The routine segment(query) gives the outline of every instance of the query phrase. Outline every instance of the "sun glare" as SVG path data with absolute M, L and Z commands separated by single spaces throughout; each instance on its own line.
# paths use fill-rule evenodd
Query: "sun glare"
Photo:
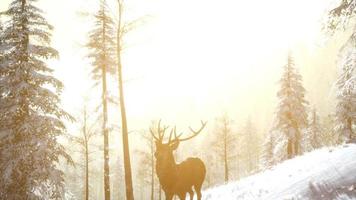
M 178 122 L 185 119 L 175 119 L 178 113 L 185 115 L 193 110 L 199 116 L 220 112 L 225 109 L 233 110 L 237 113 L 245 112 L 249 113 L 254 112 L 254 106 L 257 102 L 249 99 L 262 99 L 271 94 L 265 91 L 273 91 L 286 53 L 290 50 L 295 52 L 304 51 L 313 52 L 322 36 L 320 31 L 321 23 L 321 18 L 327 7 L 323 0 L 310 1 L 306 0 L 238 1 L 224 0 L 218 2 L 198 0 L 193 1 L 187 0 L 178 1 L 155 0 L 151 2 L 137 0 L 131 2 L 127 8 L 132 18 L 148 14 L 149 18 L 144 25 L 127 38 L 128 48 L 123 58 L 124 68 L 128 80 L 126 84 L 128 88 L 128 115 L 137 120 L 138 125 L 147 120 L 166 116 Z M 80 107 L 83 95 L 92 87 L 86 74 L 91 70 L 84 48 L 87 33 L 91 24 L 89 19 L 88 14 L 95 11 L 95 1 L 77 1 L 69 8 L 65 8 L 66 3 L 44 1 L 40 3 L 46 8 L 46 13 L 52 23 L 56 24 L 53 43 L 60 52 L 60 59 L 51 63 L 60 77 L 65 83 L 66 87 L 63 98 L 64 105 L 70 109 Z M 9 1 L 7 0 L 0 5 L 5 8 Z M 109 11 L 115 15 L 115 5 Z M 117 84 L 113 82 L 109 87 L 116 88 Z M 67 9 L 67 14 L 63 16 L 62 9 Z M 267 106 L 265 112 L 271 112 L 271 108 Z M 135 6 L 139 12 L 133 12 Z M 235 102 L 245 106 L 237 106 Z M 167 113 L 168 107 L 172 111 Z
M 142 80 L 127 85 L 135 84 L 136 92 L 127 98 L 138 101 L 144 100 L 146 108 L 142 110 L 137 107 L 127 108 L 137 114 L 144 111 L 148 115 L 147 110 L 154 107 L 156 113 L 161 110 L 163 115 L 168 115 L 164 107 L 171 107 L 173 113 L 189 112 L 193 109 L 198 114 L 203 115 L 223 109 L 231 109 L 232 104 L 237 101 L 251 109 L 255 103 L 243 98 L 237 99 L 228 92 L 233 88 L 244 88 L 247 84 L 250 89 L 245 91 L 237 91 L 254 98 L 264 98 L 253 89 L 260 88 L 261 83 L 270 81 L 270 77 L 278 76 L 286 53 L 290 50 L 299 51 L 299 44 L 308 44 L 310 48 L 317 44 L 320 36 L 320 19 L 325 8 L 321 6 L 324 1 L 291 1 L 277 0 L 271 1 L 222 1 L 217 4 L 211 1 L 177 1 L 157 1 L 153 19 L 141 30 L 146 36 L 143 43 L 132 48 L 126 58 L 128 74 L 132 69 L 137 77 L 137 72 L 142 75 Z M 234 110 L 243 110 L 251 113 L 250 109 L 235 106 Z M 266 85 L 265 90 L 270 90 L 277 78 L 270 85 Z M 154 113 L 151 118 L 161 117 Z M 256 71 L 262 71 L 260 76 Z M 141 34 L 136 37 L 143 37 Z M 137 55 L 141 59 L 136 59 Z
M 148 14 L 153 17 L 128 40 L 143 40 L 142 44 L 135 44 L 127 51 L 134 52 L 124 57 L 128 76 L 134 79 L 132 84 L 139 90 L 132 99 L 143 99 L 157 101 L 168 93 L 180 101 L 185 97 L 194 101 L 205 99 L 216 93 L 210 90 L 221 90 L 216 86 L 226 78 L 236 79 L 238 85 L 251 81 L 251 76 L 245 76 L 246 73 L 250 73 L 254 66 L 259 65 L 266 60 L 256 59 L 272 53 L 283 55 L 290 49 L 297 48 L 300 43 L 316 45 L 320 36 L 321 17 L 326 8 L 323 0 L 309 1 L 287 1 L 283 0 L 263 1 L 234 1 L 224 0 L 218 4 L 201 0 L 193 1 L 182 0 L 178 2 L 157 0 L 149 7 L 141 12 L 153 12 Z M 43 6 L 50 8 L 47 13 L 51 21 L 64 28 L 55 28 L 54 43 L 59 49 L 61 53 L 61 59 L 55 64 L 60 74 L 67 74 L 62 77 L 66 83 L 75 83 L 73 88 L 68 90 L 78 91 L 77 88 L 88 88 L 87 82 L 80 80 L 85 70 L 70 66 L 75 65 L 81 68 L 89 67 L 82 48 L 85 40 L 82 36 L 90 25 L 85 13 L 93 10 L 95 6 L 94 1 L 84 2 L 76 1 L 75 5 L 69 10 L 67 15 L 62 16 L 58 8 L 63 7 L 64 3 L 55 3 L 43 2 Z M 146 83 L 151 85 L 151 97 L 147 97 L 147 91 Z M 134 107 L 127 109 L 139 114 L 138 110 Z M 72 43 L 62 43 L 64 37 Z M 81 7 L 85 7 L 87 11 L 78 12 Z M 137 0 L 136 4 L 143 3 L 143 5 L 150 4 Z M 61 73 L 73 69 L 74 73 Z M 280 66 L 276 63 L 277 72 Z M 138 84 L 145 89 L 140 90 Z M 76 95 L 69 92 L 68 96 Z M 1 5 L 6 6 L 7 1 Z M 79 36 L 73 38 L 73 34 Z

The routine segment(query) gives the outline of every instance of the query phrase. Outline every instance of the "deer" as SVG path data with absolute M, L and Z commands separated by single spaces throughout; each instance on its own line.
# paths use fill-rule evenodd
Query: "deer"
M 180 200 L 185 200 L 188 192 L 190 196 L 190 200 L 193 200 L 194 195 L 193 186 L 198 198 L 196 199 L 201 200 L 202 195 L 201 190 L 206 174 L 206 168 L 204 163 L 201 159 L 190 157 L 178 164 L 176 162 L 173 153 L 178 147 L 181 142 L 189 140 L 195 137 L 203 130 L 207 123 L 202 121 L 200 129 L 196 131 L 189 127 L 189 128 L 193 135 L 185 138 L 181 138 L 182 134 L 177 135 L 176 131 L 176 127 L 172 128 L 170 132 L 168 143 L 163 143 L 164 136 L 166 131 L 169 127 L 167 126 L 161 127 L 161 119 L 158 123 L 157 130 L 155 131 L 150 127 L 150 132 L 155 140 L 156 150 L 154 154 L 156 159 L 156 174 L 159 180 L 159 182 L 165 194 L 166 200 L 172 200 L 176 194 Z M 155 132 L 159 135 L 155 136 Z

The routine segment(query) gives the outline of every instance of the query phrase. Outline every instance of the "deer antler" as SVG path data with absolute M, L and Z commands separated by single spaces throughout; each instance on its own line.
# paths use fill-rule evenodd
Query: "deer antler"
M 181 137 L 183 133 L 180 133 L 178 136 L 176 132 L 176 127 L 174 127 L 171 131 L 170 137 L 169 138 L 169 142 L 167 143 L 171 143 L 175 141 L 180 141 L 178 142 L 186 141 L 198 135 L 205 127 L 207 123 L 208 122 L 205 122 L 201 121 L 201 126 L 199 130 L 198 131 L 194 131 L 191 127 L 189 127 L 190 131 L 194 134 L 190 136 L 182 139 L 179 137 Z M 174 138 L 172 141 L 171 138 L 173 132 L 174 136 Z
M 176 128 L 176 126 L 173 126 L 175 127 L 171 129 L 173 130 L 171 130 L 168 142 L 168 144 L 174 143 L 173 142 L 178 140 L 178 138 L 184 133 L 180 133 L 177 137 Z M 174 135 L 174 139 L 172 141 L 172 135 Z
M 172 133 L 176 134 L 175 133 L 176 129 L 176 125 L 173 129 L 172 127 L 172 130 L 171 130 L 169 138 L 168 143 L 171 143 Z
M 163 126 L 165 127 L 161 128 L 161 120 L 159 120 L 157 127 L 158 138 L 157 136 L 156 136 L 154 131 L 152 127 L 148 128 L 150 129 L 151 136 L 152 135 L 156 141 L 162 142 L 162 141 L 164 137 L 165 131 L 170 127 L 168 126 Z

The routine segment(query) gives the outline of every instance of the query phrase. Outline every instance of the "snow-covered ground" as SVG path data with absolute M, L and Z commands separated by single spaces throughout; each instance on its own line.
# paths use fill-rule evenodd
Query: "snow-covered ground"
M 203 192 L 203 200 L 213 200 L 217 199 L 226 200 L 280 200 L 291 199 L 334 200 L 347 200 L 351 199 L 356 200 L 356 144 L 347 144 L 341 146 L 330 148 L 323 148 L 306 154 L 284 162 L 270 169 L 243 179 L 237 182 L 232 182 L 228 184 L 209 189 Z

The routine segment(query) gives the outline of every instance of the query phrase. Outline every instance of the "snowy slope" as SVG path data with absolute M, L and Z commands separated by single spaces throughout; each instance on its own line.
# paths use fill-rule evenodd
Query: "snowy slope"
M 238 181 L 207 190 L 203 192 L 203 200 L 210 200 L 221 199 L 224 200 L 234 200 L 238 199 L 247 200 L 264 200 L 303 199 L 327 200 L 335 199 L 342 200 L 351 199 L 356 200 L 356 144 L 349 144 L 332 148 L 325 148 L 317 150 L 284 162 L 270 169 Z

